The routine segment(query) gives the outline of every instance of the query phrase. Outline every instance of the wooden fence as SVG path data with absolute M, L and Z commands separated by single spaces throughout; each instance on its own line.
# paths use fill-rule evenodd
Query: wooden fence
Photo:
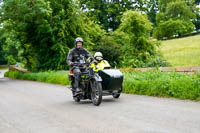
M 0 68 L 8 68 L 10 66 L 6 65 L 0 65 Z
M 131 68 L 119 69 L 123 72 L 140 72 L 151 71 L 157 69 L 164 72 L 174 72 L 185 73 L 194 74 L 194 73 L 199 71 L 200 73 L 200 66 L 188 66 L 186 67 L 167 67 L 151 68 Z M 22 68 L 11 65 L 11 66 L 4 65 L 0 65 L 0 68 L 8 68 L 8 66 L 10 71 L 15 70 L 23 72 L 26 72 L 24 73 L 28 72 L 27 70 Z

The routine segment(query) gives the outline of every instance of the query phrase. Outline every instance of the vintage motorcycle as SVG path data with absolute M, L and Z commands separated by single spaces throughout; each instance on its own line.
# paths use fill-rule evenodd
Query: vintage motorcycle
M 73 72 L 72 73 L 71 69 L 68 77 L 71 82 L 71 90 L 73 95 L 73 99 L 77 102 L 79 102 L 81 100 L 89 99 L 91 100 L 93 104 L 97 106 L 101 104 L 102 98 L 102 96 L 111 95 L 115 98 L 119 98 L 120 94 L 122 90 L 123 75 L 122 74 L 119 70 L 115 69 L 105 69 L 97 71 L 94 70 L 92 66 L 91 68 L 91 61 L 86 60 L 86 62 L 83 58 L 79 63 L 77 62 L 74 63 L 76 67 L 79 67 L 81 71 L 80 78 L 79 87 L 80 87 L 82 91 L 83 92 L 75 96 L 75 88 L 74 86 L 75 82 L 75 78 Z

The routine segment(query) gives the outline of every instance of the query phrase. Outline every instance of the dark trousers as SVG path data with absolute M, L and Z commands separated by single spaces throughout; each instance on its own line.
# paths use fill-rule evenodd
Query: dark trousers
M 74 72 L 75 80 L 75 87 L 74 85 L 75 89 L 78 88 L 79 88 L 80 77 L 81 71 L 78 67 L 76 67 L 72 69 L 73 74 Z

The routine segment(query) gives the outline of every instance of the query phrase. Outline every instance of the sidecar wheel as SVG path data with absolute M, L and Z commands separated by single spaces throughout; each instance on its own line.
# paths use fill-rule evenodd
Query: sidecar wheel
M 120 94 L 119 93 L 111 95 L 114 97 L 112 98 L 116 98 L 116 99 L 120 97 Z
M 91 95 L 91 99 L 93 104 L 97 106 L 99 106 L 101 104 L 102 98 L 102 87 L 101 82 L 94 81 L 93 84 L 95 85 L 92 85 L 96 88 L 92 88 Z

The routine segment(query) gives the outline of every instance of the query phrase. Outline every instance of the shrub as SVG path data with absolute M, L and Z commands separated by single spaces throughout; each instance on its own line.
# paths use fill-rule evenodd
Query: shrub
M 116 35 L 118 34 L 119 38 L 120 38 L 125 41 L 120 41 L 122 45 L 121 52 L 122 50 L 121 56 L 121 60 L 120 65 L 123 67 L 143 67 L 168 66 L 162 61 L 161 54 L 157 49 L 160 44 L 159 42 L 151 40 L 150 37 L 150 32 L 152 29 L 152 25 L 145 14 L 139 11 L 128 11 L 123 14 L 122 18 L 122 22 L 119 27 L 113 34 Z M 145 65 L 148 64 L 147 66 Z
M 123 83 L 124 93 L 130 93 L 146 95 L 152 96 L 169 97 L 173 97 L 183 99 L 200 100 L 200 74 L 191 75 L 175 73 L 176 72 L 171 73 L 165 72 L 153 71 L 151 72 L 125 72 L 124 74 L 125 78 Z

